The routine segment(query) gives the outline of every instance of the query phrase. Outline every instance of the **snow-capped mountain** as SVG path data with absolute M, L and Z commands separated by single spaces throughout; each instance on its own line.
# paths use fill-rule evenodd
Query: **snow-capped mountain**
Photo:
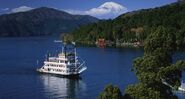
M 70 10 L 72 9 L 66 10 L 66 11 L 72 14 L 77 14 L 90 15 L 95 17 L 108 19 L 109 18 L 114 18 L 120 15 L 121 14 L 122 14 L 128 11 L 127 8 L 117 3 L 113 2 L 106 2 L 104 3 L 98 7 L 90 9 L 86 11 L 74 10 Z

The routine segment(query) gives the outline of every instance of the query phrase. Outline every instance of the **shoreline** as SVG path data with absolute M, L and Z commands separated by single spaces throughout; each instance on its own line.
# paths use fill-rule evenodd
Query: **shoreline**
M 137 45 L 132 44 L 134 45 L 129 44 L 129 45 L 124 44 L 126 45 L 121 45 L 111 44 L 107 44 L 103 47 L 99 47 L 98 44 L 92 44 L 82 43 L 76 42 L 76 46 L 81 47 L 93 47 L 106 48 L 143 48 L 144 46 L 145 45 L 140 46 L 142 45 L 135 46 Z

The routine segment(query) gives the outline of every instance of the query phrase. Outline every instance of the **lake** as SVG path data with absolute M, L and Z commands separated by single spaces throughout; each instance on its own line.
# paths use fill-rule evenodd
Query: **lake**
M 55 55 L 61 50 L 61 43 L 54 43 L 55 38 L 1 38 L 0 41 L 0 86 L 0 99 L 5 99 L 3 98 L 12 99 L 56 99 L 60 98 L 65 99 L 93 99 L 97 98 L 100 92 L 104 89 L 105 85 L 109 84 L 113 84 L 119 86 L 123 93 L 127 85 L 137 83 L 137 80 L 134 73 L 131 70 L 132 63 L 135 58 L 143 55 L 143 49 L 131 49 L 127 48 L 121 49 L 109 48 L 103 49 L 92 47 L 78 47 L 77 51 L 81 58 L 86 61 L 87 70 L 82 74 L 80 79 L 76 79 L 64 78 L 60 76 L 45 74 L 40 74 L 36 72 L 36 68 L 38 68 L 42 66 L 47 53 Z M 185 53 L 178 53 L 174 56 L 174 60 L 179 59 L 185 59 Z M 185 95 L 181 93 L 178 93 L 179 97 L 181 98 L 185 97 Z

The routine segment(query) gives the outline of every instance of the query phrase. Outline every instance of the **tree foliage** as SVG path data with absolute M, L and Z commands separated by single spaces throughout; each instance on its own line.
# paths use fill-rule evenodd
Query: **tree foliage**
M 179 61 L 175 64 L 172 64 L 172 55 L 176 49 L 176 45 L 174 37 L 171 32 L 170 32 L 165 28 L 160 26 L 146 39 L 144 49 L 144 56 L 138 58 L 134 60 L 133 69 L 134 70 L 139 81 L 139 83 L 135 85 L 129 86 L 125 91 L 125 93 L 130 95 L 132 98 L 137 99 L 176 99 L 177 97 L 173 94 L 172 89 L 176 89 L 180 86 L 181 74 L 182 71 L 185 67 L 185 61 Z
M 116 86 L 114 87 L 113 85 L 110 85 L 106 86 L 106 87 L 102 93 L 100 94 L 99 99 L 122 99 L 123 96 L 122 95 L 120 89 Z
M 134 85 L 131 85 L 126 88 L 124 96 L 122 96 L 122 98 L 127 99 L 127 98 L 132 99 L 177 99 L 178 97 L 173 94 L 172 90 L 178 89 L 178 88 L 181 84 L 181 79 L 182 75 L 181 74 L 185 67 L 185 61 L 177 61 L 174 65 L 172 62 L 172 57 L 173 53 L 178 49 L 176 49 L 178 45 L 174 42 L 176 42 L 172 33 L 166 28 L 162 26 L 159 26 L 155 31 L 149 35 L 145 42 L 144 51 L 144 56 L 136 58 L 133 63 L 133 67 L 132 69 L 136 74 L 137 77 L 139 81 L 139 83 Z M 113 98 L 114 94 L 116 97 L 120 91 L 116 91 L 116 93 L 113 92 L 114 88 L 112 85 L 109 85 L 100 96 L 100 99 L 120 99 L 120 97 Z

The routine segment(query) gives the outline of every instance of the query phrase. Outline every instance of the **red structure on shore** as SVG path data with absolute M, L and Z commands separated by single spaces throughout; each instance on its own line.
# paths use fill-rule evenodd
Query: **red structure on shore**
M 98 39 L 97 43 L 98 47 L 103 48 L 105 48 L 106 43 L 105 45 L 105 39 Z

